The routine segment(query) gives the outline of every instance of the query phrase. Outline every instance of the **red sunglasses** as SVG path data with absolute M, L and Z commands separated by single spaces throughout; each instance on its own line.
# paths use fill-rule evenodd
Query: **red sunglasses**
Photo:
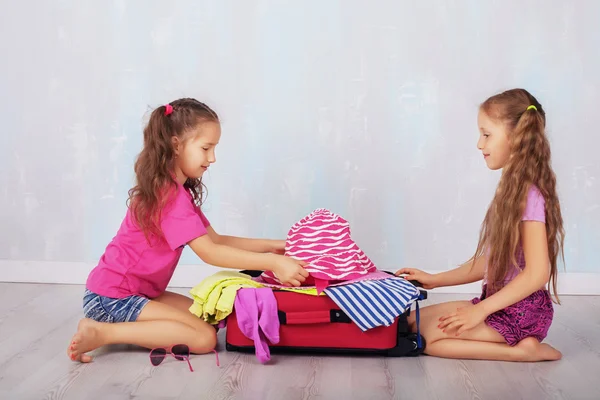
M 167 354 L 172 355 L 176 359 L 180 361 L 187 361 L 190 371 L 193 372 L 194 371 L 191 365 L 190 360 L 190 350 L 188 346 L 184 344 L 178 344 L 168 348 L 156 348 L 151 350 L 149 357 L 150 357 L 150 361 L 153 366 L 157 366 L 161 364 L 165 359 Z M 211 350 L 216 354 L 216 362 L 217 366 L 220 366 L 218 354 L 215 350 Z

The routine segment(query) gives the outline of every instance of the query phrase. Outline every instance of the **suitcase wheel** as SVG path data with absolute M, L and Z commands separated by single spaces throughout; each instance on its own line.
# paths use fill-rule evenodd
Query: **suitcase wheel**
M 409 356 L 417 356 L 422 354 L 426 346 L 425 338 L 421 336 L 421 348 L 419 348 L 417 334 L 415 333 L 411 333 L 411 334 L 407 336 L 407 339 L 411 341 L 413 345 L 413 349 L 406 355 Z

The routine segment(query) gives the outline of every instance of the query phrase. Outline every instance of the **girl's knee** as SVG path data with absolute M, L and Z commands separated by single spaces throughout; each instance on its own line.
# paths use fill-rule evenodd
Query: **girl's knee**
M 211 327 L 210 333 L 207 335 L 206 340 L 206 347 L 212 350 L 216 347 L 217 343 L 217 334 L 215 329 Z
M 190 314 L 190 319 L 185 321 L 185 322 L 197 331 L 203 334 L 216 333 L 216 329 L 210 324 L 201 319 L 194 316 Z
M 191 346 L 192 352 L 200 354 L 212 351 L 216 347 L 217 343 L 217 337 L 216 330 L 209 326 L 210 330 L 198 331 L 195 339 Z
M 432 343 L 441 339 L 448 338 L 448 335 L 442 331 L 439 327 L 439 318 L 437 317 L 431 316 L 425 320 L 421 320 L 420 328 L 420 332 L 427 342 L 428 343 Z M 416 322 L 414 325 L 415 332 L 416 330 Z M 413 325 L 410 327 L 413 328 Z

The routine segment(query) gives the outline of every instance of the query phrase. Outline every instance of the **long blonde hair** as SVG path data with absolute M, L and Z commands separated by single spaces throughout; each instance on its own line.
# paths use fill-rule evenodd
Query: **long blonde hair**
M 495 195 L 489 207 L 481 227 L 478 245 L 473 260 L 487 252 L 488 260 L 488 287 L 497 290 L 507 275 L 509 268 L 517 267 L 516 252 L 521 239 L 519 227 L 525 207 L 529 188 L 534 185 L 538 188 L 545 201 L 546 230 L 550 269 L 549 287 L 557 303 L 560 303 L 557 293 L 557 260 L 560 253 L 564 264 L 564 231 L 560 205 L 556 189 L 556 178 L 551 165 L 551 154 L 549 142 L 545 133 L 546 115 L 540 103 L 530 93 L 523 89 L 513 89 L 488 98 L 480 107 L 493 120 L 503 123 L 507 130 L 511 154 L 509 161 L 504 167 Z

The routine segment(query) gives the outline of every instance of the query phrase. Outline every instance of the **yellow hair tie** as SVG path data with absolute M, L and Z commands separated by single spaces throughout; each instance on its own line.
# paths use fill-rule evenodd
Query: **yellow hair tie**
M 527 109 L 527 111 L 532 109 L 537 111 L 537 107 L 533 105 L 530 105 Z

